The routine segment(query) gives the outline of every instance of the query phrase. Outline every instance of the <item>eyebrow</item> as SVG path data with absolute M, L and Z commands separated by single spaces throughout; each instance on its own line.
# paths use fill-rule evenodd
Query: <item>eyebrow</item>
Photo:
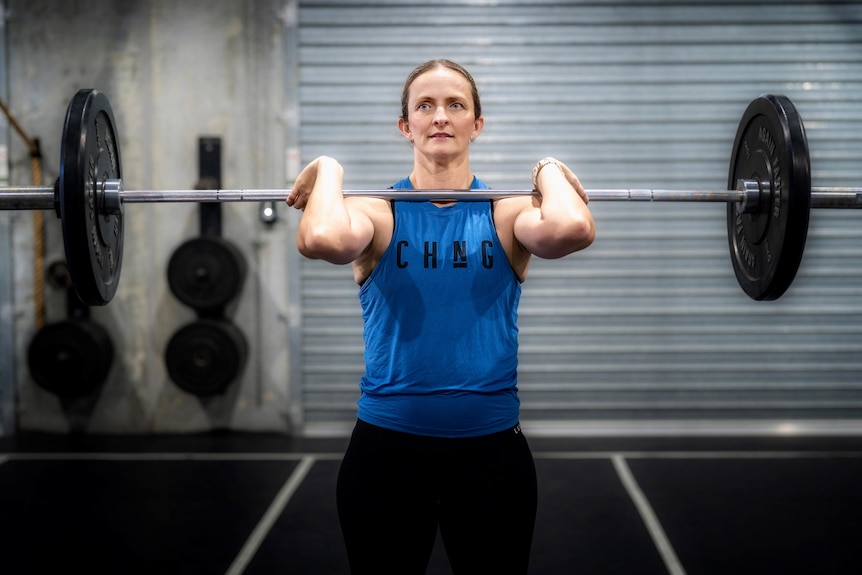
M 457 96 L 447 96 L 441 99 L 447 103 L 458 102 L 464 102 L 469 103 L 471 99 L 468 95 L 459 95 Z M 428 101 L 436 101 L 439 99 L 430 95 L 421 95 L 421 94 L 415 97 L 415 101 L 417 104 Z

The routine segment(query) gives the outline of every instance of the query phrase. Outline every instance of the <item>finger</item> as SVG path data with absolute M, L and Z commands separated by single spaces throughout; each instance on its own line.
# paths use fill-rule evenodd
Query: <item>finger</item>
M 589 203 L 589 197 L 575 173 L 569 168 L 565 164 L 561 163 L 565 177 L 585 203 Z
M 584 202 L 586 204 L 590 203 L 589 202 L 589 197 L 585 189 L 579 184 L 579 185 L 575 187 L 575 188 L 577 192 Z
M 299 192 L 295 186 L 291 192 L 286 199 L 287 206 L 293 207 L 297 209 L 303 209 L 306 203 L 307 203 L 305 197 L 301 194 Z
M 573 179 L 569 180 L 572 186 L 577 193 L 582 199 L 585 203 L 589 203 L 589 196 L 577 177 L 573 175 Z

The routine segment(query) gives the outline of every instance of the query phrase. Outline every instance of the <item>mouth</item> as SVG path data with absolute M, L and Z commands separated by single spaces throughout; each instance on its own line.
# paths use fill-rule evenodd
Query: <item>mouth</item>
M 442 132 L 438 132 L 440 133 L 435 133 L 430 136 L 431 139 L 436 140 L 444 140 L 453 138 L 454 137 L 450 134 Z

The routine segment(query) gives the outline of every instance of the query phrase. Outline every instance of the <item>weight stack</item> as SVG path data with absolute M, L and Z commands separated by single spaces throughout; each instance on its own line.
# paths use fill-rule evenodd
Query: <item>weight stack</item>
M 183 242 L 172 254 L 167 269 L 167 280 L 171 291 L 178 300 L 196 312 L 197 320 L 180 328 L 169 340 L 164 353 L 164 360 L 169 377 L 180 389 L 200 397 L 210 397 L 222 394 L 240 374 L 246 362 L 248 347 L 244 334 L 226 315 L 227 307 L 241 292 L 247 270 L 246 262 L 240 250 L 221 235 L 221 204 L 199 204 L 200 216 L 200 236 Z M 220 140 L 216 138 L 201 138 L 199 142 L 200 174 L 198 189 L 220 188 Z

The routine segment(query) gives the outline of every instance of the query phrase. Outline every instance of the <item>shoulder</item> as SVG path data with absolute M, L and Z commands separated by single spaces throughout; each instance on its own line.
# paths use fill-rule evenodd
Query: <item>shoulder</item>
M 398 181 L 394 184 L 392 186 L 393 189 L 412 189 L 412 183 L 410 180 L 409 176 Z
M 387 213 L 391 214 L 391 209 L 390 202 L 384 199 L 371 196 L 348 196 L 344 198 L 345 205 L 349 209 L 372 215 L 383 213 Z
M 537 201 L 534 197 L 528 196 L 514 196 L 495 200 L 493 205 L 494 213 L 495 223 L 501 223 L 510 225 L 514 225 L 514 219 L 523 212 L 538 207 Z

